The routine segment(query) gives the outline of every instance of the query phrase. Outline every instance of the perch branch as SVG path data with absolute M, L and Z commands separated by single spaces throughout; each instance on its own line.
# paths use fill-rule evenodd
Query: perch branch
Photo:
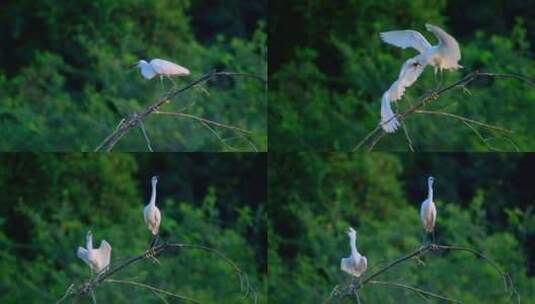
M 246 275 L 232 260 L 216 249 L 201 245 L 174 243 L 165 243 L 145 251 L 139 255 L 128 259 L 113 267 L 109 267 L 87 281 L 82 283 L 77 286 L 72 284 L 68 287 L 65 293 L 55 304 L 64 303 L 68 298 L 75 297 L 92 296 L 97 287 L 106 282 L 115 283 L 120 283 L 116 280 L 110 279 L 110 277 L 121 271 L 131 265 L 146 259 L 151 259 L 167 251 L 178 249 L 196 249 L 210 252 L 230 265 L 236 273 L 240 282 L 240 291 L 244 293 L 243 298 L 250 296 L 251 291 L 254 302 L 256 303 L 256 295 Z M 125 283 L 127 281 L 122 281 L 124 284 L 136 285 L 139 287 L 145 287 L 150 286 L 152 291 L 157 291 L 169 295 L 173 293 L 171 293 L 142 283 L 129 281 L 131 283 Z M 188 298 L 187 299 L 195 303 L 199 302 Z M 172 294 L 177 298 L 182 296 Z
M 171 101 L 180 94 L 196 86 L 196 85 L 204 83 L 214 78 L 223 76 L 230 77 L 244 77 L 253 78 L 265 82 L 265 79 L 257 75 L 245 73 L 227 72 L 222 71 L 220 72 L 214 70 L 205 74 L 199 78 L 191 82 L 182 88 L 178 89 L 173 89 L 166 93 L 161 98 L 141 112 L 133 114 L 133 115 L 127 118 L 123 118 L 116 128 L 116 130 L 109 135 L 95 148 L 95 152 L 103 151 L 110 152 L 113 148 L 131 129 L 136 127 L 150 115 L 159 110 L 162 106 Z
M 412 252 L 393 261 L 372 273 L 363 279 L 359 280 L 356 284 L 352 283 L 345 287 L 340 289 L 338 285 L 334 287 L 330 295 L 324 303 L 325 303 L 331 300 L 334 295 L 342 298 L 354 295 L 356 290 L 363 288 L 367 284 L 379 284 L 374 279 L 398 265 L 414 258 L 418 258 L 432 251 L 444 250 L 451 251 L 462 251 L 470 253 L 476 257 L 483 260 L 494 268 L 497 273 L 498 271 L 504 282 L 504 289 L 509 294 L 509 298 L 516 295 L 518 304 L 520 301 L 518 293 L 509 274 L 505 272 L 499 267 L 497 263 L 492 260 L 478 251 L 468 247 L 444 245 L 428 244 L 417 249 Z M 421 295 L 425 293 L 429 296 L 434 293 L 418 289 L 418 293 Z M 416 292 L 416 287 L 411 287 L 407 289 L 411 289 Z M 447 297 L 439 296 L 438 298 L 445 300 Z M 459 302 L 455 300 L 447 298 L 450 301 Z M 399 284 L 397 283 L 388 283 L 391 284 Z
M 385 124 L 396 118 L 403 124 L 403 121 L 426 105 L 437 99 L 446 92 L 457 87 L 465 88 L 470 83 L 479 77 L 511 78 L 523 81 L 531 86 L 535 86 L 534 82 L 529 78 L 521 75 L 498 73 L 493 73 L 474 71 L 469 73 L 456 82 L 445 87 L 444 88 L 435 90 L 425 95 L 418 100 L 408 109 L 395 115 L 389 120 L 383 123 Z M 369 151 L 373 150 L 376 144 L 383 138 L 386 133 L 381 127 L 381 124 L 380 124 L 371 131 L 353 148 L 353 151 L 361 150 L 365 144 L 369 142 L 366 148 Z M 474 120 L 470 120 L 472 123 L 496 130 L 500 129 L 503 133 L 506 129 L 478 122 Z M 450 117 L 459 119 L 463 118 L 466 123 L 467 119 L 457 115 L 451 114 Z

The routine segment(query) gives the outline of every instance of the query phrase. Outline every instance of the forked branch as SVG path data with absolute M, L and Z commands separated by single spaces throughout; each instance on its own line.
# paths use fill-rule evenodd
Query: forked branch
M 198 85 L 217 77 L 244 77 L 256 79 L 265 83 L 267 83 L 265 79 L 257 75 L 247 73 L 227 72 L 214 70 L 191 82 L 183 88 L 177 89 L 173 89 L 166 93 L 161 98 L 141 112 L 122 119 L 114 131 L 109 135 L 95 148 L 95 152 L 103 151 L 110 152 L 119 141 L 132 129 L 142 125 L 142 123 L 148 116 L 157 112 L 165 104 L 170 102 L 179 95 Z M 148 144 L 149 142 L 146 132 L 143 127 L 143 134 Z
M 341 287 L 337 285 L 333 289 L 329 297 L 323 303 L 328 303 L 334 298 L 350 298 L 358 294 L 358 291 L 363 288 L 368 284 L 383 285 L 387 285 L 391 287 L 407 289 L 425 298 L 432 298 L 455 303 L 460 303 L 459 301 L 451 298 L 408 285 L 396 282 L 389 282 L 373 280 L 382 274 L 387 272 L 398 265 L 413 259 L 421 257 L 430 252 L 441 250 L 450 251 L 462 251 L 467 252 L 484 261 L 493 267 L 496 272 L 500 275 L 504 283 L 504 289 L 510 300 L 515 297 L 517 303 L 520 303 L 520 298 L 513 283 L 511 276 L 500 268 L 496 262 L 474 249 L 468 247 L 430 244 L 417 249 L 412 252 L 397 259 L 391 262 L 356 282 L 352 282 L 345 286 Z
M 213 254 L 224 261 L 232 267 L 238 278 L 240 283 L 240 289 L 243 294 L 243 298 L 251 297 L 254 304 L 257 300 L 256 293 L 252 287 L 247 276 L 234 262 L 219 251 L 213 248 L 201 245 L 174 243 L 164 243 L 151 249 L 149 249 L 139 255 L 128 259 L 104 270 L 100 273 L 85 282 L 76 285 L 72 284 L 68 287 L 65 293 L 55 304 L 60 304 L 72 298 L 88 297 L 95 300 L 95 290 L 104 283 L 125 284 L 141 288 L 147 289 L 161 296 L 169 296 L 189 302 L 194 303 L 199 303 L 197 300 L 187 297 L 143 283 L 132 281 L 111 279 L 112 276 L 128 267 L 145 259 L 155 259 L 155 257 L 167 251 L 186 249 L 193 249 L 202 250 Z
M 513 132 L 501 127 L 492 125 L 446 112 L 432 111 L 428 111 L 420 110 L 428 104 L 437 99 L 444 93 L 457 87 L 465 88 L 469 84 L 479 77 L 510 78 L 519 80 L 524 82 L 531 86 L 535 86 L 534 81 L 527 77 L 521 75 L 500 73 L 492 73 L 473 71 L 468 74 L 458 81 L 443 88 L 435 90 L 425 95 L 419 99 L 408 109 L 395 115 L 389 120 L 383 123 L 385 124 L 396 118 L 403 124 L 405 120 L 415 113 L 446 116 L 452 118 L 457 119 L 468 125 L 474 131 L 473 125 L 489 129 L 489 130 L 506 134 L 507 135 Z M 369 151 L 373 150 L 376 145 L 386 134 L 379 123 L 379 125 L 367 134 L 353 149 L 353 152 L 364 148 Z M 412 147 L 412 143 L 410 141 L 408 146 Z

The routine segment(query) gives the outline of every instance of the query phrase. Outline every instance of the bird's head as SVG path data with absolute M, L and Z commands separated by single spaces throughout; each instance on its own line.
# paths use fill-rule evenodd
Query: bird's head
M 134 68 L 141 67 L 146 64 L 148 64 L 148 62 L 144 60 L 140 60 L 136 62 L 137 63 L 132 64 L 130 68 Z
M 429 176 L 431 177 L 428 177 L 428 183 L 431 187 L 432 186 L 434 181 L 434 177 L 433 176 Z
M 351 227 L 349 227 L 346 232 L 349 237 L 352 238 L 356 239 L 356 230 L 355 230 Z
M 151 180 L 152 183 L 155 184 L 158 182 L 159 177 L 157 176 L 153 176 Z

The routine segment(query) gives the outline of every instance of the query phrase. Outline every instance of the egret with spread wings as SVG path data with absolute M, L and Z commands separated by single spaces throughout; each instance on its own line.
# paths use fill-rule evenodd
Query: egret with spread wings
M 411 47 L 415 49 L 420 53 L 416 56 L 409 59 L 403 64 L 398 78 L 382 96 L 381 105 L 381 126 L 385 132 L 390 133 L 395 132 L 401 124 L 391 109 L 391 103 L 401 99 L 404 93 L 406 88 L 410 86 L 416 81 L 427 65 L 431 65 L 435 68 L 435 72 L 445 70 L 455 70 L 463 67 L 457 63 L 461 58 L 460 49 L 456 40 L 450 35 L 440 28 L 430 24 L 426 24 L 426 29 L 434 34 L 437 38 L 439 43 L 433 47 L 420 32 L 412 30 L 406 30 L 382 32 L 380 35 L 384 42 L 397 46 L 403 49 Z

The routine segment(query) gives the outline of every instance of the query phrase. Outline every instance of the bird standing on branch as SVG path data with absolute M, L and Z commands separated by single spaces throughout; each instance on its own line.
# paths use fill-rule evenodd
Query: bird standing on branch
M 367 258 L 363 256 L 357 251 L 356 243 L 356 239 L 357 233 L 352 227 L 348 227 L 347 234 L 349 238 L 350 247 L 351 251 L 351 255 L 346 258 L 342 258 L 340 266 L 341 270 L 347 273 L 356 277 L 360 277 L 362 273 L 366 271 L 367 267 Z
M 156 205 L 156 187 L 158 180 L 158 176 L 153 176 L 151 181 L 152 185 L 152 192 L 150 201 L 143 211 L 145 223 L 146 223 L 148 228 L 151 232 L 153 236 L 150 248 L 154 247 L 158 239 L 159 228 L 161 220 L 161 215 L 160 211 Z
M 437 213 L 436 207 L 433 201 L 433 185 L 434 179 L 431 175 L 428 179 L 428 198 L 422 202 L 420 212 L 420 216 L 422 224 L 427 235 L 428 234 L 432 233 L 433 237 L 433 243 L 434 241 L 434 230 Z
M 160 59 L 151 59 L 150 63 L 144 60 L 139 60 L 134 66 L 140 68 L 142 76 L 146 79 L 151 79 L 156 76 L 160 76 L 160 80 L 163 87 L 163 78 L 164 76 L 170 80 L 174 83 L 170 76 L 186 76 L 190 74 L 190 71 L 186 68 L 172 62 L 166 60 Z
M 110 264 L 111 252 L 112 249 L 110 245 L 106 240 L 102 240 L 99 249 L 93 249 L 92 235 L 91 231 L 88 231 L 86 237 L 86 248 L 78 247 L 77 256 L 81 259 L 90 267 L 93 272 L 99 273 L 106 268 Z
M 406 88 L 410 86 L 416 81 L 427 65 L 432 65 L 435 69 L 435 74 L 444 70 L 455 70 L 463 67 L 457 63 L 461 58 L 460 49 L 457 40 L 440 28 L 430 24 L 426 24 L 426 29 L 434 34 L 439 42 L 437 45 L 433 46 L 419 32 L 412 30 L 389 31 L 380 33 L 381 38 L 385 42 L 399 47 L 403 49 L 411 47 L 418 51 L 419 55 L 409 59 L 403 64 L 398 78 L 382 96 L 381 105 L 381 126 L 385 132 L 390 133 L 395 132 L 401 124 L 395 116 L 391 108 L 391 103 L 401 99 L 404 93 Z

